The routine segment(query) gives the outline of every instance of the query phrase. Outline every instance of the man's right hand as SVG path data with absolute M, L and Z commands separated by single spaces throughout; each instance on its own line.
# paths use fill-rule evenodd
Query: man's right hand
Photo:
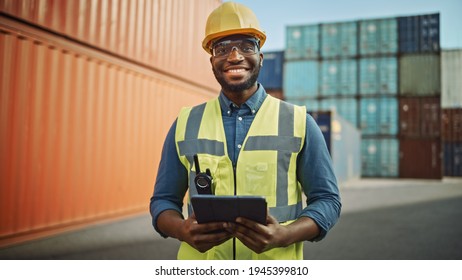
M 187 219 L 183 219 L 181 215 L 177 211 L 171 210 L 166 210 L 160 214 L 157 223 L 158 228 L 165 234 L 178 239 L 178 240 L 186 242 L 200 252 L 203 253 L 215 246 L 219 245 L 233 237 L 232 234 L 225 230 L 223 222 L 218 222 L 199 224 L 196 219 L 194 214 L 190 215 Z

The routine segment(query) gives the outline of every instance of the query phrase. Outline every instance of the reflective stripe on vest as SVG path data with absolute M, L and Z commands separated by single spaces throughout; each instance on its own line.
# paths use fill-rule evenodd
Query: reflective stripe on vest
M 270 212 L 278 221 L 282 222 L 296 219 L 301 210 L 302 206 L 301 201 L 294 205 L 288 205 L 287 190 L 288 187 L 287 174 L 286 170 L 288 170 L 290 162 L 288 161 L 291 153 L 298 153 L 302 143 L 300 137 L 294 137 L 294 107 L 286 103 L 280 102 L 278 129 L 278 136 L 253 136 L 249 137 L 243 151 L 257 151 L 268 150 L 277 151 L 278 155 L 277 162 L 278 166 L 277 171 L 277 196 L 276 207 L 271 207 Z

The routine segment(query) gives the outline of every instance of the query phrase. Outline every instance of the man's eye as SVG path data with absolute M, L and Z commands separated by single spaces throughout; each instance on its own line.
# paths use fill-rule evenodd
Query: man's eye
M 221 54 L 225 54 L 226 52 L 226 48 L 222 47 L 218 47 L 220 48 L 216 48 L 215 52 L 217 52 L 215 53 L 219 55 Z
M 254 51 L 254 47 L 251 45 L 243 45 L 241 49 L 243 49 L 241 50 L 247 53 L 253 52 Z

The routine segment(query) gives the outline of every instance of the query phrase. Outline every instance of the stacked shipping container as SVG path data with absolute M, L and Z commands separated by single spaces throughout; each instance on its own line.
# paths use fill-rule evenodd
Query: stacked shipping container
M 307 106 L 309 111 L 324 110 L 334 110 L 347 120 L 362 130 L 363 145 L 362 150 L 363 176 L 381 177 L 439 177 L 437 170 L 430 176 L 428 172 L 408 174 L 406 169 L 400 169 L 400 161 L 404 163 L 403 154 L 408 158 L 411 154 L 405 149 L 400 149 L 400 141 L 413 137 L 438 138 L 439 134 L 428 129 L 438 126 L 439 115 L 425 115 L 429 112 L 439 113 L 439 101 L 438 97 L 441 92 L 440 77 L 439 14 L 393 18 L 362 20 L 351 22 L 330 23 L 296 26 L 288 26 L 286 30 L 286 43 L 283 86 L 285 99 L 290 102 Z M 430 96 L 437 98 L 416 103 L 422 106 L 422 123 L 433 122 L 427 126 L 421 123 L 422 135 L 412 137 L 401 131 L 399 118 L 403 103 L 412 97 L 425 98 Z M 424 161 L 423 165 L 442 169 L 437 158 L 430 157 L 431 161 Z M 435 151 L 434 156 L 439 156 L 438 143 L 434 143 L 435 148 L 427 151 Z
M 442 52 L 442 98 L 442 138 L 444 158 L 444 176 L 462 176 L 462 50 L 448 50 Z
M 397 20 L 393 18 L 360 20 L 359 24 L 359 87 L 359 126 L 362 132 L 362 157 L 363 177 L 398 177 L 398 151 L 399 143 L 396 137 L 398 116 L 397 111 L 397 97 L 398 91 L 397 80 L 397 51 L 398 47 Z
M 0 11 L 10 16 L 16 17 L 54 33 L 61 34 L 78 42 L 90 45 L 103 51 L 143 65 L 143 66 L 167 73 L 178 79 L 185 79 L 192 83 L 198 83 L 203 86 L 216 88 L 217 83 L 210 70 L 208 56 L 201 47 L 207 15 L 222 1 L 216 0 L 195 0 L 191 1 L 175 0 L 140 0 L 136 1 L 116 0 L 87 1 L 89 0 L 57 1 L 47 0 L 39 1 L 19 0 L 17 1 L 0 1 Z M 189 42 L 186 48 L 183 42 Z M 180 35 L 182 44 L 177 39 Z
M 200 46 L 207 14 L 221 3 L 217 0 L 203 1 L 160 0 L 156 1 L 46 1 L 0 1 L 0 136 L 0 246 L 84 226 L 98 221 L 146 212 L 147 199 L 151 194 L 164 138 L 180 107 L 196 104 L 217 94 L 218 84 L 209 82 L 213 79 L 207 56 Z M 172 36 L 181 34 L 189 37 L 191 47 L 185 48 L 176 46 Z M 184 64 L 175 58 L 187 59 Z M 188 59 L 194 59 L 195 64 L 188 63 Z
M 283 71 L 284 55 L 283 51 L 279 51 L 267 52 L 263 51 L 264 55 L 264 61 L 259 74 L 258 80 L 264 87 L 268 94 L 280 99 L 284 99 L 283 94 L 282 85 Z
M 399 90 L 400 98 L 399 103 L 400 125 L 400 178 L 421 178 L 440 179 L 442 175 L 441 122 L 441 68 L 439 40 L 439 14 L 424 15 L 398 18 L 399 42 Z

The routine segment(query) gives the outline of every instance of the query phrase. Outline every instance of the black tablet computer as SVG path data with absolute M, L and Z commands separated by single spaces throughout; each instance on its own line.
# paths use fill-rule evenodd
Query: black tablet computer
M 264 197 L 258 196 L 226 196 L 204 195 L 193 195 L 191 199 L 192 206 L 198 223 L 217 222 L 234 222 L 237 217 L 242 217 L 253 220 L 259 223 L 266 225 L 267 209 L 267 203 Z

